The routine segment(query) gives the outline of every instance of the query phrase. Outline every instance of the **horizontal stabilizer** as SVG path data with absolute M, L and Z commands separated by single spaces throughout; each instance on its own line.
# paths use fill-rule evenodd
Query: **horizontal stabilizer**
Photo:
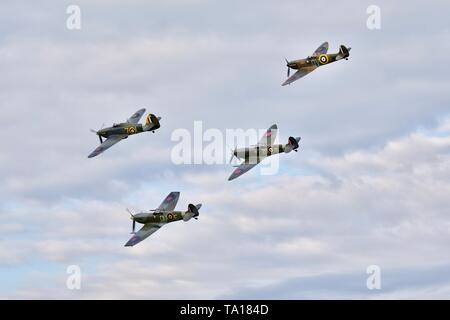
M 148 114 L 147 118 L 146 116 L 146 120 L 145 124 L 143 128 L 144 131 L 152 131 L 157 129 L 160 128 L 160 123 L 161 117 L 157 117 L 153 114 Z
M 183 217 L 183 218 L 184 221 L 188 221 L 192 218 L 197 219 L 197 218 L 199 215 L 199 209 L 200 209 L 202 205 L 200 204 L 195 205 L 191 204 L 189 204 L 188 207 L 188 209 L 185 213 Z
M 341 45 L 339 51 L 338 56 L 337 54 L 336 60 L 345 59 L 343 58 L 347 59 L 349 56 L 349 52 L 351 49 L 350 47 L 348 48 L 343 45 Z
M 298 149 L 299 145 L 298 143 L 301 139 L 301 137 L 294 138 L 295 137 L 291 137 L 293 136 L 289 137 L 287 145 L 285 147 L 285 153 L 288 153 L 292 151 L 292 150 L 296 151 Z

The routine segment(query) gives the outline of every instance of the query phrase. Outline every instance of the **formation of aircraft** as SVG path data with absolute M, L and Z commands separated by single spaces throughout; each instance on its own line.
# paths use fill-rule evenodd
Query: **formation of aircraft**
M 132 233 L 133 235 L 125 245 L 126 246 L 134 246 L 145 239 L 158 230 L 164 225 L 173 222 L 182 220 L 186 222 L 190 220 L 191 218 L 198 219 L 200 209 L 202 205 L 200 204 L 194 205 L 189 203 L 187 211 L 174 211 L 180 195 L 180 192 L 171 192 L 164 200 L 157 209 L 151 210 L 144 212 L 133 214 L 128 210 L 132 220 Z M 135 232 L 135 223 L 137 222 L 145 225 L 137 232 Z
M 235 157 L 242 160 L 242 162 L 233 172 L 228 179 L 229 181 L 237 178 L 250 170 L 266 158 L 273 155 L 281 153 L 288 153 L 292 151 L 297 151 L 299 145 L 300 137 L 295 138 L 290 136 L 287 144 L 273 144 L 277 135 L 278 129 L 276 124 L 273 124 L 266 132 L 257 145 L 245 148 L 234 148 L 230 161 Z
M 161 228 L 165 224 L 181 220 L 188 221 L 192 218 L 198 219 L 201 204 L 189 204 L 187 211 L 174 211 L 181 192 L 171 192 L 157 209 L 132 214 L 127 208 L 132 220 L 132 236 L 124 246 L 131 247 L 139 243 Z M 300 138 L 289 136 L 287 144 L 274 144 L 278 129 L 275 123 L 266 132 L 257 145 L 244 148 L 234 148 L 230 161 L 235 157 L 242 161 L 233 172 L 227 180 L 234 180 L 250 170 L 266 158 L 276 154 L 298 151 Z M 160 126 L 161 118 L 149 113 L 144 124 L 138 124 L 146 110 L 144 108 L 137 111 L 128 119 L 122 123 L 115 124 L 111 127 L 101 129 L 97 131 L 91 129 L 99 138 L 100 144 L 87 158 L 91 158 L 100 154 L 118 142 L 132 135 L 148 131 L 155 132 Z M 304 59 L 289 61 L 286 58 L 288 79 L 282 85 L 287 85 L 303 77 L 321 66 L 344 59 L 348 60 L 350 48 L 341 45 L 338 53 L 332 54 L 327 54 L 328 48 L 328 42 L 324 42 L 312 55 Z M 144 225 L 139 231 L 135 232 L 136 222 Z M 290 77 L 290 69 L 298 70 Z
M 317 68 L 324 65 L 344 59 L 348 60 L 350 48 L 348 48 L 343 45 L 341 45 L 338 53 L 332 54 L 327 54 L 328 48 L 329 47 L 328 42 L 324 42 L 323 44 L 319 46 L 313 54 L 304 59 L 289 61 L 286 58 L 287 70 L 287 75 L 288 79 L 281 85 L 284 86 L 290 84 L 295 81 L 305 76 L 313 71 Z M 290 77 L 290 69 L 299 70 Z
M 100 154 L 115 144 L 122 140 L 127 138 L 131 135 L 149 131 L 153 132 L 159 128 L 160 128 L 160 122 L 161 118 L 156 116 L 152 114 L 148 114 L 144 125 L 138 123 L 143 114 L 145 113 L 146 109 L 142 108 L 134 113 L 132 116 L 123 123 L 113 124 L 113 127 L 103 128 L 97 131 L 91 129 L 91 131 L 98 135 L 100 141 L 100 145 L 87 157 L 90 158 L 94 157 Z M 102 138 L 107 138 L 104 142 Z

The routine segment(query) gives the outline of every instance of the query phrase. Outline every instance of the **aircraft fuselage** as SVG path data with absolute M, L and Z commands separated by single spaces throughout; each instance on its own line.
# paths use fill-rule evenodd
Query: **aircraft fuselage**
M 247 148 L 240 148 L 236 149 L 233 153 L 238 159 L 243 159 L 245 163 L 257 163 L 266 158 L 272 155 L 285 152 L 286 146 L 281 144 L 275 144 L 277 145 L 265 146 L 258 146 Z
M 292 69 L 296 69 L 296 70 L 308 67 L 315 66 L 317 67 L 331 63 L 339 60 L 337 58 L 339 54 L 320 54 L 320 55 L 313 57 L 309 57 L 304 59 L 300 59 L 291 61 L 288 62 L 287 66 Z
M 134 220 L 139 223 L 143 224 L 150 223 L 167 223 L 174 222 L 179 220 L 183 220 L 183 218 L 185 214 L 185 212 L 179 211 L 172 211 L 168 212 L 145 212 L 139 213 L 134 215 Z
M 97 134 L 102 137 L 107 138 L 110 136 L 117 135 L 131 135 L 143 132 L 143 125 L 141 124 L 119 123 L 121 124 L 115 124 L 111 127 L 105 128 L 98 131 Z

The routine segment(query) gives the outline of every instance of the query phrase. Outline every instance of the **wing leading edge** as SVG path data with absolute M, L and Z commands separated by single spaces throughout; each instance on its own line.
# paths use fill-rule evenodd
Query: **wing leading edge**
M 242 164 L 233 171 L 233 172 L 228 179 L 228 181 L 234 180 L 235 179 L 239 177 L 253 168 L 258 164 L 244 164 L 246 163 Z
M 312 56 L 319 56 L 321 54 L 326 54 L 328 50 L 329 46 L 328 42 L 325 42 L 319 46 L 315 51 Z
M 299 70 L 295 73 L 282 84 L 282 86 L 285 86 L 305 76 L 313 71 L 318 67 L 314 66 L 309 66 L 311 67 L 306 67 Z
M 127 123 L 137 124 L 146 110 L 147 109 L 143 108 L 134 113 L 128 120 L 127 118 Z
M 159 211 L 173 211 L 175 208 L 179 198 L 180 194 L 180 192 L 171 192 L 164 200 L 156 210 Z
M 270 128 L 269 127 L 263 136 L 258 143 L 259 146 L 272 146 L 276 138 L 278 130 L 278 128 L 276 124 L 273 124 Z
M 88 157 L 89 158 L 95 157 L 96 156 L 100 154 L 120 141 L 125 138 L 125 135 L 114 135 L 116 136 L 112 136 L 107 139 L 91 153 Z
M 161 228 L 162 224 L 148 223 L 143 226 L 137 233 L 133 235 L 125 245 L 126 246 L 133 246 L 139 243 Z

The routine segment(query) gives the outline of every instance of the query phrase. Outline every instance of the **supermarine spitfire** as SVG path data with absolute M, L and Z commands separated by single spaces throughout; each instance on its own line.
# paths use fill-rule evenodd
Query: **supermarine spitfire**
M 237 166 L 237 167 L 228 179 L 229 181 L 237 178 L 250 170 L 266 158 L 275 154 L 282 153 L 287 153 L 298 150 L 299 146 L 300 137 L 295 138 L 290 136 L 287 144 L 280 144 L 274 145 L 273 143 L 276 137 L 278 129 L 276 124 L 273 124 L 266 132 L 257 145 L 247 148 L 234 148 L 230 161 L 235 157 L 243 160 L 241 164 Z
M 317 68 L 324 65 L 343 59 L 348 60 L 350 48 L 348 48 L 343 45 L 341 45 L 338 53 L 334 54 L 327 54 L 328 48 L 328 42 L 324 42 L 321 46 L 319 46 L 313 54 L 304 59 L 289 61 L 286 58 L 287 68 L 287 75 L 288 79 L 281 85 L 284 86 L 290 84 L 295 81 L 303 77 L 313 71 Z M 290 77 L 290 69 L 299 70 Z
M 142 241 L 161 228 L 165 224 L 181 220 L 188 222 L 191 218 L 198 219 L 200 207 L 203 205 L 199 204 L 195 205 L 191 204 L 188 205 L 188 210 L 184 212 L 182 211 L 174 211 L 180 195 L 180 192 L 171 192 L 165 199 L 158 208 L 150 211 L 133 214 L 127 209 L 127 210 L 131 216 L 132 221 L 132 233 L 133 235 L 125 245 L 126 246 L 133 246 Z M 137 222 L 145 225 L 137 232 L 135 234 L 135 223 Z
M 100 145 L 87 157 L 90 158 L 95 157 L 109 148 L 118 142 L 124 139 L 128 138 L 128 136 L 136 134 L 143 132 L 151 131 L 153 132 L 160 127 L 160 122 L 161 118 L 156 116 L 152 114 L 148 114 L 144 125 L 138 123 L 143 114 L 144 114 L 147 109 L 143 108 L 134 113 L 132 116 L 123 123 L 113 124 L 113 127 L 103 128 L 97 131 L 91 129 L 91 131 L 98 135 L 100 141 Z M 102 138 L 107 138 L 104 142 Z

